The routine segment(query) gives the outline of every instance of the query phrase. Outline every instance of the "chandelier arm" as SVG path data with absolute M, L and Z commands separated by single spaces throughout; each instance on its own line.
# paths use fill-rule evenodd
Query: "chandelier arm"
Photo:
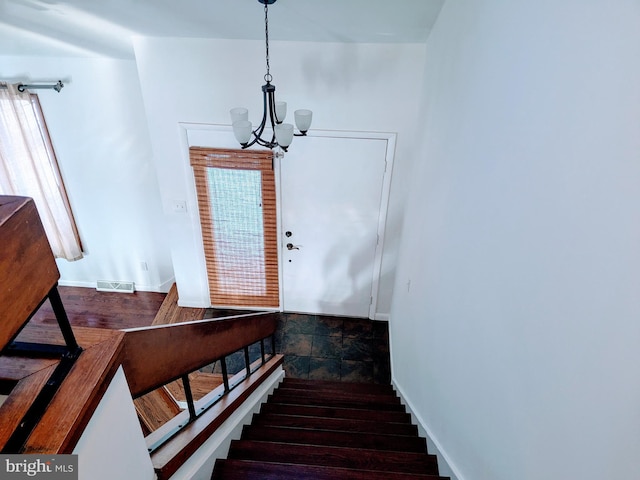
M 274 98 L 275 86 L 268 82 L 262 87 L 263 95 L 263 115 L 260 123 L 256 129 L 252 131 L 253 139 L 251 142 L 242 147 L 247 148 L 256 143 L 267 148 L 273 148 L 278 145 L 275 135 Z M 268 118 L 273 132 L 271 141 L 263 139 L 262 136 L 267 125 L 267 120 Z
M 263 114 L 262 119 L 260 124 L 253 132 L 256 138 L 261 140 L 262 134 L 266 125 L 267 116 L 268 98 L 268 92 L 272 86 L 268 83 L 263 85 L 262 89 L 263 93 Z
M 275 93 L 275 91 L 270 91 L 268 94 L 268 110 L 269 120 L 272 127 L 273 129 L 275 125 L 276 124 L 274 116 L 275 101 L 274 97 Z
M 272 137 L 271 144 L 276 147 L 277 143 L 275 133 L 275 127 L 276 123 L 275 112 L 275 88 L 268 93 L 268 104 L 269 102 L 268 109 L 269 115 L 272 131 Z
M 251 141 L 244 144 L 241 143 L 243 149 L 247 148 L 257 143 L 262 146 L 269 148 L 279 147 L 286 153 L 287 147 L 280 146 L 276 137 L 276 125 L 282 124 L 283 120 L 278 121 L 275 105 L 275 86 L 271 84 L 273 78 L 270 72 L 268 5 L 275 3 L 277 0 L 258 0 L 258 2 L 264 5 L 265 39 L 265 57 L 266 71 L 264 78 L 266 84 L 262 86 L 263 96 L 263 116 L 261 122 L 256 129 L 251 131 L 250 135 Z M 263 139 L 262 136 L 267 126 L 267 121 L 269 121 L 272 131 L 271 141 Z M 310 124 L 311 118 L 311 113 L 310 111 L 304 115 L 307 117 L 305 125 Z M 299 133 L 292 132 L 294 136 L 306 136 L 306 130 Z M 246 130 L 244 135 L 238 134 L 243 141 L 246 134 Z M 247 121 L 246 113 L 243 121 Z

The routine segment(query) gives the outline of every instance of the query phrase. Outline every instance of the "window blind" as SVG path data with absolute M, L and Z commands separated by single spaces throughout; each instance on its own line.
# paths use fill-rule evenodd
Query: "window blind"
M 277 231 L 275 181 L 271 151 L 248 151 L 190 147 L 190 160 L 194 173 L 211 301 L 213 305 L 224 306 L 277 308 L 279 303 Z

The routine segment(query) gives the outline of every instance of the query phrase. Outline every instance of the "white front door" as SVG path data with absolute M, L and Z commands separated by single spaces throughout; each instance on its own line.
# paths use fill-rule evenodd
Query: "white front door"
M 388 139 L 378 138 L 308 137 L 295 139 L 290 151 L 281 161 L 281 231 L 282 293 L 284 310 L 288 311 L 363 317 L 372 317 L 371 305 L 379 275 L 380 250 L 377 246 L 379 230 L 383 227 L 386 208 L 385 172 Z

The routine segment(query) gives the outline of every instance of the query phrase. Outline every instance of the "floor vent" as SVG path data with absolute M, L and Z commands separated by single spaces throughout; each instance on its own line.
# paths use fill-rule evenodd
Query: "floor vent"
M 97 281 L 96 291 L 110 292 L 134 293 L 135 289 L 134 286 L 134 282 L 103 281 Z

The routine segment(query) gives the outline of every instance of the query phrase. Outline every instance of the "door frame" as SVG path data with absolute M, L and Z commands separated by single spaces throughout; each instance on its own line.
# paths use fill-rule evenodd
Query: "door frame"
M 200 278 L 197 282 L 202 288 L 201 297 L 208 297 L 208 291 L 199 215 L 197 213 L 197 200 L 189 162 L 188 152 L 189 146 L 204 146 L 216 148 L 239 148 L 233 134 L 232 127 L 228 125 L 179 122 L 178 126 L 181 139 L 182 153 L 185 159 L 183 166 L 188 181 L 187 190 L 188 218 L 194 235 L 192 240 L 196 246 L 194 253 L 200 251 L 196 255 L 202 264 L 197 270 Z M 387 320 L 387 314 L 377 315 L 378 293 L 382 269 L 383 251 L 388 207 L 396 145 L 397 133 L 387 132 L 315 130 L 307 131 L 307 136 L 314 137 L 369 139 L 382 140 L 386 141 L 386 149 L 385 158 L 386 166 L 383 179 L 377 229 L 378 240 L 376 247 L 371 283 L 371 302 L 369 310 L 369 318 L 377 320 Z M 279 267 L 280 311 L 284 309 L 283 300 L 283 240 L 281 182 L 281 158 L 275 157 L 274 164 L 276 181 L 279 249 Z M 206 136 L 206 131 L 214 133 L 221 133 L 224 137 L 219 145 L 204 145 L 196 139 Z M 196 271 L 192 268 L 191 280 Z M 302 137 L 295 141 L 305 141 Z
M 378 293 L 382 269 L 383 251 L 387 216 L 397 134 L 386 132 L 366 132 L 319 130 L 309 130 L 306 136 L 313 137 L 361 139 L 362 140 L 381 140 L 386 141 L 385 160 L 385 168 L 382 185 L 380 206 L 378 214 L 377 235 L 377 242 L 374 257 L 374 264 L 372 269 L 371 290 L 371 301 L 369 309 L 368 319 L 388 320 L 386 315 L 377 318 Z M 278 231 L 280 241 L 279 248 L 280 259 L 279 263 L 280 293 L 280 301 L 281 309 L 284 308 L 283 290 L 284 271 L 284 264 L 282 260 L 284 252 L 282 203 L 281 174 L 281 157 L 275 160 L 276 188 L 278 199 L 277 203 Z M 294 141 L 305 141 L 301 138 Z

